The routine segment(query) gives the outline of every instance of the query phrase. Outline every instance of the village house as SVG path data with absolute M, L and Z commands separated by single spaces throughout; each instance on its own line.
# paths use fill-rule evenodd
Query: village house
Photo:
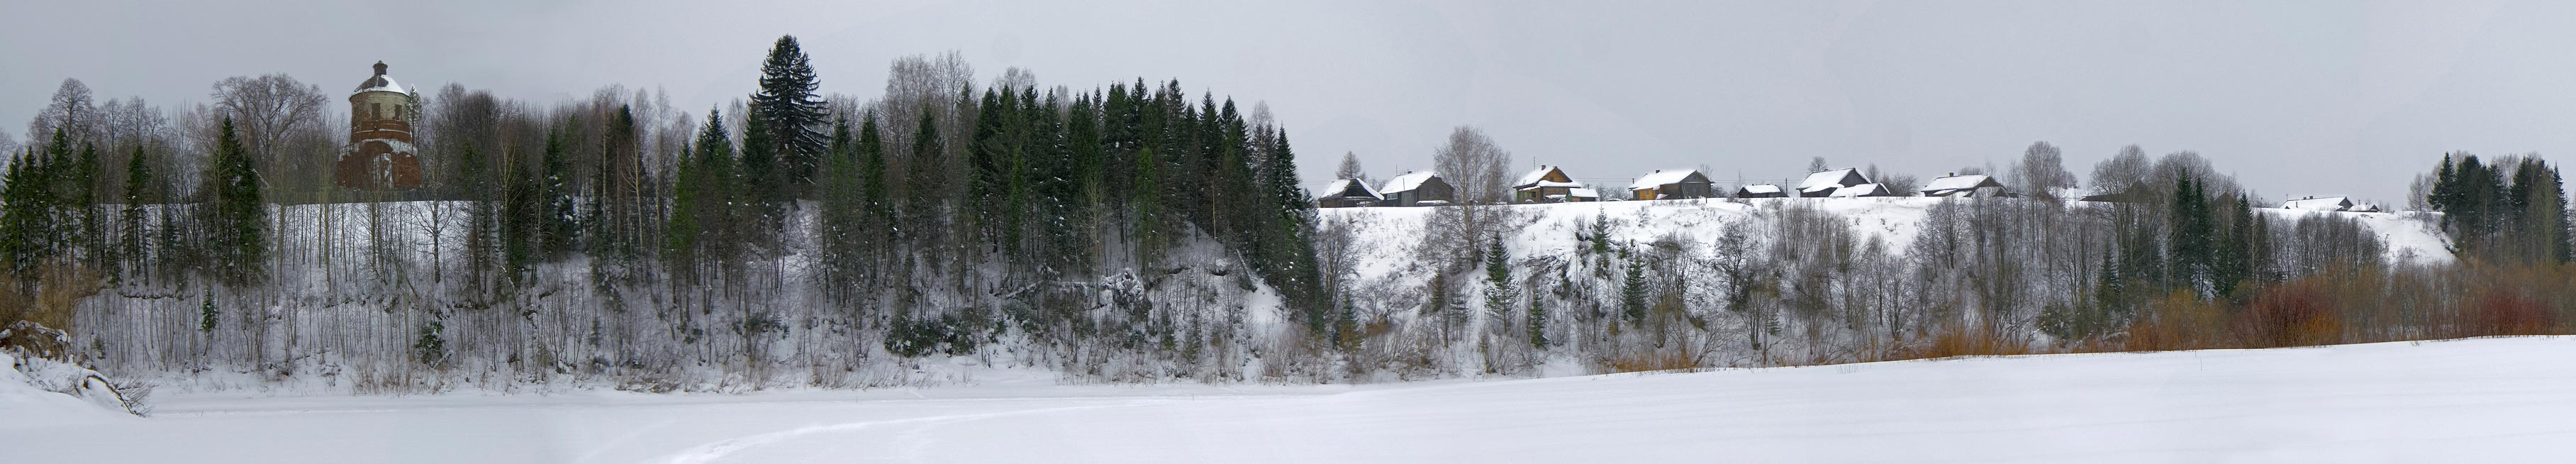
M 1574 190 L 1590 190 L 1571 180 L 1558 166 L 1542 165 L 1522 176 L 1513 186 L 1515 203 L 1550 203 L 1576 201 L 1598 201 L 1597 193 L 1586 195 L 1575 195 Z
M 1960 175 L 1952 174 L 1935 179 L 1921 188 L 1919 192 L 1926 197 L 1967 197 L 1983 195 L 1991 196 L 2000 194 L 2004 186 L 1990 176 L 1980 174 Z
M 1319 191 L 1316 200 L 1319 207 L 1328 208 L 1361 207 L 1374 206 L 1383 199 L 1376 190 L 1360 179 L 1339 179 L 1327 185 L 1323 190 Z
M 1630 186 L 1633 200 L 1685 199 L 1708 198 L 1712 196 L 1711 181 L 1704 175 L 1695 170 L 1678 170 L 1668 171 L 1658 170 L 1640 178 Z
M 1798 197 L 1823 197 L 1836 196 L 1837 191 L 1851 187 L 1874 183 L 1856 169 L 1845 168 L 1812 173 L 1800 183 L 1796 192 Z
M 1452 204 L 1454 196 L 1454 188 L 1442 178 L 1432 171 L 1410 172 L 1390 179 L 1378 192 L 1382 199 L 1378 205 L 1385 206 L 1435 206 Z
M 1874 183 L 1853 185 L 1833 190 L 1829 197 L 1838 198 L 1873 197 L 1890 197 L 1903 196 L 1902 194 L 1888 190 L 1885 185 Z
M 2289 200 L 2283 203 L 2281 207 L 2285 209 L 2336 212 L 2380 212 L 2376 205 L 2358 204 L 2343 196 L 2319 197 L 2310 196 L 2305 198 Z
M 1788 196 L 1786 192 L 1780 186 L 1772 184 L 1754 184 L 1740 187 L 1734 194 L 1734 198 L 1784 198 Z

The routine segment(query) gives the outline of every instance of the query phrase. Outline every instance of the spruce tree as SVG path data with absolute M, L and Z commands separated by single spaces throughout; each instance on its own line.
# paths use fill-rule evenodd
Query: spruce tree
M 896 220 L 894 208 L 896 204 L 891 197 L 888 185 L 892 180 L 887 177 L 888 162 L 884 137 L 875 112 L 871 111 L 862 118 L 856 149 L 858 153 L 856 180 L 860 189 L 859 197 L 864 204 L 867 219 L 864 223 L 867 234 L 872 243 L 881 244 L 889 237 Z
M 62 170 L 59 184 L 60 214 L 70 226 L 59 232 L 69 235 L 63 240 L 68 246 L 67 253 L 72 253 L 83 264 L 103 267 L 112 265 L 107 244 L 104 239 L 106 232 L 98 197 L 100 170 L 100 158 L 95 144 L 84 142 L 79 154 Z
M 499 248 L 505 273 L 514 282 L 523 282 L 542 253 L 545 206 L 542 181 L 536 169 L 519 162 L 504 167 L 505 172 L 499 208 Z
M 210 291 L 201 298 L 200 329 L 201 333 L 209 333 L 218 326 L 220 312 Z
M 155 203 L 158 190 L 147 162 L 145 152 L 139 144 L 129 156 L 124 184 L 124 206 L 120 213 L 119 247 L 125 270 L 140 276 L 148 270 L 143 268 L 154 261 L 149 258 L 150 248 L 151 218 L 145 205 Z
M 1552 342 L 1545 336 L 1548 316 L 1544 301 L 1539 299 L 1533 299 L 1527 307 L 1526 314 L 1525 329 L 1529 343 L 1535 348 L 1544 350 L 1550 346 Z
M 500 244 L 499 235 L 501 216 L 495 202 L 497 195 L 492 190 L 500 185 L 495 181 L 492 166 L 478 147 L 467 143 L 460 152 L 456 163 L 456 174 L 447 187 L 454 189 L 448 197 L 466 202 L 464 252 L 469 273 L 478 282 L 497 267 Z
M 28 283 L 32 282 L 33 270 L 43 258 L 44 242 L 49 234 L 44 231 L 50 206 L 46 205 L 40 173 L 41 158 L 33 156 L 32 149 L 17 156 L 8 164 L 4 179 L 0 179 L 0 259 L 5 259 L 8 271 Z
M 1152 147 L 1140 150 L 1132 174 L 1134 182 L 1129 194 L 1133 223 L 1130 227 L 1134 238 L 1137 264 L 1144 266 L 1155 265 L 1161 249 L 1164 232 L 1164 212 L 1162 206 L 1161 180 L 1157 171 L 1162 164 Z
M 866 246 L 860 238 L 860 229 L 867 214 L 860 195 L 856 142 L 847 124 L 836 121 L 826 159 L 814 180 L 815 194 L 821 198 L 818 214 L 815 239 L 821 252 L 822 279 L 818 279 L 825 290 L 836 295 L 856 280 Z
M 201 225 L 213 265 L 209 270 L 221 281 L 235 285 L 249 284 L 262 277 L 260 264 L 266 262 L 265 205 L 261 192 L 261 178 L 231 120 L 227 117 L 220 125 L 216 154 L 207 162 L 205 182 L 200 191 L 209 196 L 207 214 Z
M 2169 235 L 2171 269 L 2174 274 L 2173 284 L 2185 289 L 2199 290 L 2209 276 L 2214 241 L 2210 215 L 2201 187 L 2187 174 L 2177 178 L 2169 216 L 2172 220 Z
M 735 225 L 735 236 L 751 247 L 774 249 L 778 246 L 776 232 L 783 224 L 785 211 L 792 199 L 782 168 L 779 149 L 768 127 L 774 124 L 755 111 L 746 117 L 743 143 L 739 149 L 739 164 L 737 168 L 741 189 L 736 195 L 742 202 L 739 212 L 742 223 Z
M 542 204 L 537 210 L 540 239 L 539 256 L 540 261 L 551 261 L 573 251 L 578 244 L 580 228 L 571 181 L 572 174 L 562 129 L 550 131 L 541 159 L 542 176 L 537 187 Z M 575 123 L 567 121 L 568 126 Z
M 705 227 L 697 221 L 705 199 L 703 169 L 698 167 L 694 147 L 682 146 L 672 188 L 673 194 L 672 208 L 663 227 L 662 253 L 672 273 L 681 280 L 688 280 L 698 260 L 699 243 Z
M 1633 256 L 1627 247 L 1623 247 L 1620 254 L 1627 263 L 1627 267 L 1621 290 L 1621 302 L 1622 314 L 1633 323 L 1641 323 L 1644 319 L 1649 305 L 1645 260 Z
M 1516 302 L 1518 292 L 1511 287 L 1510 282 L 1511 271 L 1507 253 L 1500 236 L 1496 235 L 1492 239 L 1484 261 L 1487 285 L 1485 292 L 1485 310 L 1497 320 L 1506 320 Z
M 976 124 L 967 153 L 968 177 L 965 184 L 968 214 L 960 215 L 962 232 L 979 235 L 979 240 L 987 240 L 983 245 L 989 246 L 1003 234 L 981 234 L 995 228 L 1009 228 L 1000 224 L 1016 219 L 1017 213 L 1001 210 L 1010 180 L 1006 166 L 1013 150 L 1009 124 L 1015 123 L 1016 111 L 1010 106 L 1016 103 L 1015 99 L 1004 97 L 1003 92 L 987 91 L 982 96 Z
M 780 184 L 774 194 L 804 196 L 829 146 L 823 129 L 829 122 L 826 103 L 815 93 L 819 87 L 818 78 L 795 36 L 781 36 L 774 44 L 763 63 L 758 92 L 751 96 L 749 117 L 760 121 L 747 131 L 744 151 L 747 159 L 754 152 L 764 153 L 777 161 L 777 177 L 763 180 Z M 760 133 L 761 144 L 751 144 L 751 133 Z
M 928 239 L 931 235 L 916 231 L 945 229 L 949 218 L 939 213 L 947 192 L 958 187 L 946 183 L 945 147 L 933 112 L 925 111 L 920 115 L 912 139 L 911 155 L 904 161 L 906 170 L 910 174 L 905 191 L 909 197 L 899 222 L 898 235 L 907 239 Z

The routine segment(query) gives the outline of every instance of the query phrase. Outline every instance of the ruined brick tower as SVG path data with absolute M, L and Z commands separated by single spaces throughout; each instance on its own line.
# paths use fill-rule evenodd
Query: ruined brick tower
M 422 170 L 417 151 L 413 144 L 412 124 L 418 117 L 418 108 L 413 94 L 386 74 L 387 65 L 379 61 L 373 66 L 374 75 L 362 83 L 349 98 L 352 110 L 349 147 L 335 163 L 336 184 L 343 188 L 372 190 L 415 189 L 422 185 Z

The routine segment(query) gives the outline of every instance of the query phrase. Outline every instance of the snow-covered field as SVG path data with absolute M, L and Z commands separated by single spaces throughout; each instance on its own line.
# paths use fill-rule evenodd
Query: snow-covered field
M 2536 337 L 2285 349 L 2039 356 L 1496 381 L 1453 381 L 1374 386 L 1059 386 L 1032 376 L 967 387 L 849 392 L 790 392 L 732 396 L 593 394 L 537 396 L 162 398 L 156 418 L 119 417 L 60 396 L 0 384 L 0 462 L 553 462 L 604 463 L 778 462 L 2520 462 L 2564 460 L 2576 429 L 2576 337 Z

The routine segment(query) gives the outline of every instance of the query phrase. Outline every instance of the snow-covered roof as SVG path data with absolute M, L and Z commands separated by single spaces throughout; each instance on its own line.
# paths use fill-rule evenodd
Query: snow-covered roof
M 1367 196 L 1373 198 L 1382 198 L 1374 188 L 1356 179 L 1339 179 L 1328 184 L 1322 191 L 1325 195 L 1340 196 L 1351 188 L 1355 186 Z
M 1930 194 L 1934 192 L 1945 192 L 1986 187 L 1999 187 L 2000 184 L 1987 175 L 1956 175 L 1945 177 L 1937 178 L 1923 186 L 1920 191 Z
M 1631 190 L 1655 188 L 1665 185 L 1680 183 L 1697 171 L 1689 169 L 1680 170 L 1664 170 L 1651 173 L 1636 180 L 1631 186 Z
M 1520 190 L 1530 190 L 1540 188 L 1558 187 L 1563 188 L 1581 188 L 1583 184 L 1568 182 L 1545 181 L 1544 180 L 1533 183 L 1527 183 L 1521 184 Z
M 1763 194 L 1780 193 L 1781 189 L 1778 185 L 1770 184 L 1755 184 L 1741 187 L 1742 191 L 1749 193 Z
M 1842 183 L 1845 179 L 1858 176 L 1856 169 L 1845 168 L 1841 169 L 1824 171 L 1813 173 L 1800 183 L 1799 191 L 1809 193 L 1821 192 L 1825 190 L 1853 186 Z M 1868 180 L 1863 177 L 1863 184 Z
M 1577 198 L 1600 198 L 1598 192 L 1592 189 L 1584 188 L 1572 188 L 1568 190 L 1568 195 Z
M 1381 196 L 1411 191 L 1419 187 L 1430 179 L 1438 177 L 1434 171 L 1418 171 L 1394 177 L 1385 183 L 1383 188 L 1377 190 Z
M 1548 174 L 1559 171 L 1560 166 L 1552 165 L 1542 165 L 1520 177 L 1513 185 L 1516 186 L 1527 186 L 1544 181 Z
M 402 93 L 410 93 L 405 88 L 387 75 L 376 75 L 361 84 L 352 94 L 379 91 Z
M 1836 190 L 1829 197 L 1849 197 L 1880 196 L 1884 194 L 1884 184 L 1870 183 L 1843 187 Z
M 2334 196 L 2332 197 L 2314 197 L 2290 200 L 2283 203 L 2282 208 L 2319 211 L 2346 211 L 2353 206 L 2348 197 Z

